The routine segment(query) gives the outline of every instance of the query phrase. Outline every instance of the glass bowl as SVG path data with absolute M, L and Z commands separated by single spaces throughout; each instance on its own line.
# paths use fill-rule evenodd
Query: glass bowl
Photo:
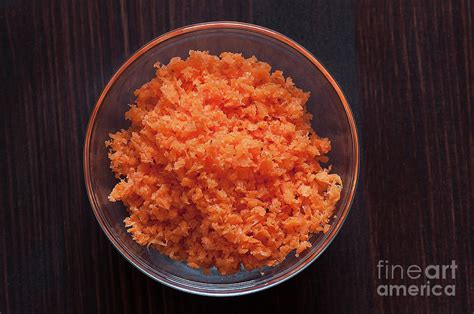
M 352 112 L 340 88 L 324 67 L 304 48 L 290 39 L 272 30 L 255 25 L 233 22 L 212 22 L 183 27 L 160 36 L 140 49 L 120 67 L 102 92 L 92 113 L 86 134 L 84 152 L 84 174 L 88 195 L 96 218 L 109 239 L 122 255 L 131 263 L 148 276 L 168 286 L 184 291 L 201 295 L 220 296 L 243 295 L 268 288 L 289 279 L 311 264 L 328 246 L 337 234 L 348 214 L 355 192 L 359 166 L 357 133 Z M 108 195 L 117 181 L 109 167 L 109 161 L 104 143 L 108 138 L 108 134 L 129 126 L 123 115 L 134 101 L 133 91 L 152 78 L 155 72 L 153 64 L 158 61 L 165 64 L 174 56 L 186 57 L 189 50 L 206 50 L 213 54 L 226 51 L 242 53 L 246 57 L 256 56 L 258 60 L 267 62 L 275 69 L 283 70 L 285 76 L 291 76 L 298 87 L 311 92 L 307 108 L 314 116 L 313 127 L 318 135 L 331 138 L 332 150 L 329 156 L 334 172 L 341 176 L 344 185 L 330 229 L 326 234 L 313 235 L 311 239 L 312 246 L 297 257 L 292 253 L 281 263 L 276 266 L 252 271 L 243 270 L 233 275 L 223 276 L 213 269 L 210 274 L 188 267 L 185 263 L 174 261 L 154 250 L 137 244 L 126 231 L 123 221 L 127 211 L 121 203 L 113 203 L 108 200 Z

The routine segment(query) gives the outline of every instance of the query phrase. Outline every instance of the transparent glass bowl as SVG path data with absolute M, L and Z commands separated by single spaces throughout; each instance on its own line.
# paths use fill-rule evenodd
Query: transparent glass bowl
M 96 218 L 109 239 L 124 257 L 145 274 L 166 285 L 187 292 L 204 295 L 219 296 L 241 295 L 265 289 L 287 280 L 312 263 L 328 246 L 337 234 L 346 218 L 354 196 L 358 174 L 358 139 L 354 119 L 349 106 L 339 86 L 321 64 L 304 48 L 290 39 L 274 31 L 254 25 L 234 22 L 213 22 L 184 27 L 165 34 L 148 43 L 123 64 L 104 89 L 92 113 L 88 126 L 84 150 L 84 172 L 88 195 Z M 174 56 L 186 57 L 189 50 L 206 50 L 213 54 L 226 51 L 242 53 L 246 58 L 254 55 L 261 61 L 269 63 L 273 69 L 283 70 L 285 76 L 291 76 L 298 87 L 311 92 L 308 108 L 314 115 L 313 127 L 319 136 L 331 138 L 332 150 L 329 156 L 334 172 L 341 176 L 344 185 L 336 214 L 328 233 L 314 235 L 311 240 L 312 246 L 297 257 L 291 254 L 279 265 L 254 271 L 244 271 L 228 276 L 221 276 L 214 270 L 208 275 L 189 267 L 184 263 L 174 261 L 152 249 L 148 249 L 135 243 L 126 231 L 123 221 L 126 216 L 126 210 L 122 204 L 110 202 L 107 197 L 117 181 L 110 169 L 105 142 L 110 134 L 129 125 L 123 115 L 134 101 L 133 91 L 152 78 L 154 74 L 153 64 L 157 61 L 166 63 Z

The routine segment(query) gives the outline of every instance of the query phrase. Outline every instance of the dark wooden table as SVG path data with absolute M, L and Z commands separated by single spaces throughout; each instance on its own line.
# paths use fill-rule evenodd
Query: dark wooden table
M 257 308 L 264 313 L 474 313 L 473 223 L 473 154 L 472 115 L 474 62 L 473 57 L 473 4 L 471 0 L 399 1 L 151 1 L 2 1 L 0 5 L 1 79 L 0 178 L 0 313 L 251 313 Z M 146 277 L 121 257 L 102 232 L 89 206 L 82 175 L 82 152 L 87 120 L 100 91 L 125 59 L 151 39 L 176 27 L 209 20 L 237 20 L 266 26 L 290 36 L 314 53 L 341 84 L 355 112 L 361 137 L 361 172 L 357 198 L 344 228 L 328 250 L 310 268 L 291 280 L 264 292 L 244 297 L 219 299 L 189 295 L 166 287 Z M 379 260 L 387 260 L 392 264 L 425 266 L 457 263 L 455 296 L 379 297 L 377 287 L 385 281 L 378 279 L 377 266 Z M 390 283 L 407 284 L 423 282 L 406 279 Z

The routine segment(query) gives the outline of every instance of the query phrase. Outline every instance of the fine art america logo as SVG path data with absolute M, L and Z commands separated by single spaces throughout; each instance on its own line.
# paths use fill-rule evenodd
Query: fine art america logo
M 445 265 L 438 265 L 434 264 L 423 267 L 416 265 L 403 266 L 389 263 L 389 260 L 379 260 L 377 266 L 378 281 L 382 283 L 377 286 L 377 294 L 380 296 L 424 296 L 428 297 L 433 296 L 455 296 L 455 281 L 457 266 L 454 260 L 449 264 Z M 403 284 L 392 284 L 401 282 Z

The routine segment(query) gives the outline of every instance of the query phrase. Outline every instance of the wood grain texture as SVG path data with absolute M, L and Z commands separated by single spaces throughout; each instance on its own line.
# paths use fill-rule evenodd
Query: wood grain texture
M 0 313 L 251 313 L 255 306 L 276 313 L 429 313 L 473 313 L 474 288 L 472 207 L 473 201 L 472 102 L 473 98 L 472 3 L 468 1 L 403 2 L 364 0 L 353 3 L 349 1 L 114 1 L 8 1 L 0 4 L 1 82 L 2 109 L 0 131 L 0 207 L 0 216 L 3 226 L 0 230 Z M 309 268 L 295 278 L 264 292 L 239 298 L 215 299 L 184 294 L 152 281 L 129 264 L 109 243 L 96 221 L 88 203 L 82 176 L 82 148 L 88 118 L 100 91 L 125 59 L 148 41 L 176 27 L 211 20 L 237 20 L 267 26 L 290 36 L 315 54 L 341 84 L 355 113 L 362 141 L 361 178 L 358 195 L 344 228 L 328 250 Z M 457 297 L 423 297 L 387 298 L 376 296 L 378 259 L 387 259 L 396 264 L 443 264 L 455 259 L 460 268 L 455 282 Z
M 364 164 L 361 176 L 366 179 L 360 196 L 369 212 L 371 265 L 381 259 L 389 260 L 392 264 L 411 265 L 448 264 L 454 259 L 459 266 L 455 282 L 457 295 L 455 299 L 448 297 L 416 297 L 402 299 L 376 297 L 374 304 L 377 312 L 401 313 L 413 308 L 418 312 L 469 313 L 473 310 L 473 278 L 472 175 L 472 110 L 473 92 L 472 9 L 470 1 L 432 1 L 428 7 L 425 3 L 407 2 L 403 3 L 371 1 L 360 1 L 357 10 L 357 49 L 359 57 L 360 101 L 362 114 L 359 124 L 363 134 Z M 379 284 L 373 267 L 374 286 Z

